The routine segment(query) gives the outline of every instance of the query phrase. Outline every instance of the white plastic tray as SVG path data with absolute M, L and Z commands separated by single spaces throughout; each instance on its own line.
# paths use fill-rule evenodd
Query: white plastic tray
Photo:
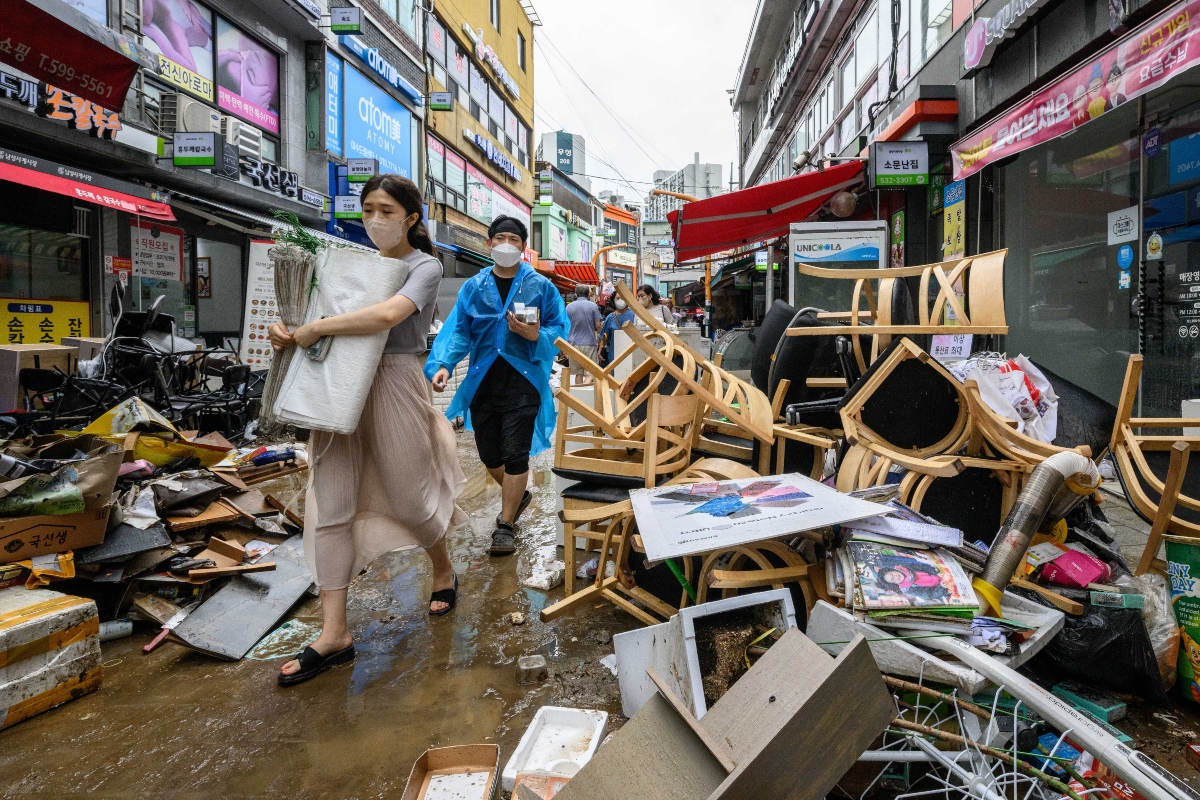
M 573 777 L 590 759 L 606 734 L 608 715 L 605 711 L 546 706 L 538 710 L 516 749 L 502 771 L 502 786 L 507 792 L 513 790 L 517 774 L 521 772 L 542 771 Z

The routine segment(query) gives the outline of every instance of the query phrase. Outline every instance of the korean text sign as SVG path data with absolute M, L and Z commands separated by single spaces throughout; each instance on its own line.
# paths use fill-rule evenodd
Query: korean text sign
M 988 164 L 1063 135 L 1116 107 L 1161 86 L 1173 77 L 1200 62 L 1200 40 L 1197 33 L 1200 17 L 1193 24 L 1192 16 L 1200 14 L 1200 0 L 1194 0 L 1163 12 L 1129 33 L 1105 51 L 1017 105 L 991 123 L 952 146 L 954 178 L 958 180 L 974 174 Z
M 213 54 L 214 48 L 213 14 L 207 8 L 190 0 L 156 0 L 143 5 L 142 23 L 145 45 L 159 56 L 159 75 L 174 85 L 211 102 L 214 98 L 213 86 L 214 68 Z
M 372 158 L 378 160 L 381 173 L 393 173 L 406 177 L 411 177 L 411 163 L 412 137 L 410 112 L 356 69 L 344 64 L 344 145 L 346 158 Z
M 131 221 L 133 276 L 153 279 L 183 281 L 183 264 L 182 249 L 184 230 L 136 219 Z
M 271 133 L 279 134 L 279 109 L 278 56 L 264 46 L 222 18 L 217 17 L 217 62 L 216 75 L 218 102 L 219 107 Z
M 3 343 L 8 344 L 60 344 L 62 337 L 90 337 L 90 317 L 89 304 L 85 301 L 36 300 L 25 298 L 0 298 L 0 305 L 3 309 Z

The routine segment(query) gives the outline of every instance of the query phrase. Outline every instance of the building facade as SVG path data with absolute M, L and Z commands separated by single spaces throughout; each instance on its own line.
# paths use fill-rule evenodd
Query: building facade
M 459 0 L 455 3 L 439 4 L 427 17 L 425 47 L 429 92 L 448 93 L 447 104 L 427 113 L 425 138 L 426 188 L 435 240 L 442 253 L 445 268 L 439 310 L 446 314 L 461 283 L 490 263 L 485 242 L 488 223 L 501 214 L 521 219 L 532 232 L 532 209 L 536 194 L 532 136 L 534 77 L 533 46 L 534 28 L 540 23 L 529 5 L 515 0 Z
M 700 163 L 700 155 L 697 151 L 694 156 L 694 162 L 672 173 L 664 170 L 656 171 L 653 175 L 654 188 L 671 192 L 688 195 L 697 199 L 706 199 L 720 194 L 724 191 L 722 178 L 723 172 L 722 164 Z M 668 213 L 681 208 L 685 201 L 665 195 L 652 195 L 647 198 L 645 217 L 647 221 L 666 221 Z
M 548 162 L 563 173 L 570 175 L 576 184 L 590 191 L 590 178 L 587 173 L 586 150 L 586 142 L 583 136 L 563 131 L 554 131 L 543 134 L 537 146 L 536 155 L 537 160 Z
M 552 261 L 591 262 L 595 253 L 594 244 L 597 221 L 591 195 L 569 175 L 561 171 L 548 162 L 538 161 L 536 165 L 543 187 L 540 201 L 532 210 L 531 248 L 538 253 L 540 259 Z M 544 190 L 548 185 L 551 191 L 548 195 Z
M 1096 0 L 983 0 L 901 0 L 896 3 L 780 2 L 761 0 L 733 97 L 740 128 L 739 172 L 746 187 L 793 175 L 797 162 L 807 171 L 821 156 L 858 156 L 872 140 L 921 143 L 928 148 L 928 183 L 859 195 L 857 215 L 887 220 L 902 263 L 919 264 L 1006 247 L 1005 303 L 1010 332 L 999 345 L 1010 353 L 1025 352 L 1048 369 L 1113 403 L 1130 353 L 1142 353 L 1147 361 L 1141 401 L 1146 415 L 1178 416 L 1182 401 L 1196 396 L 1200 343 L 1200 175 L 1191 154 L 1200 151 L 1200 92 L 1189 83 L 1187 71 L 1200 57 L 1188 25 L 1192 3 L 1162 0 L 1107 3 Z

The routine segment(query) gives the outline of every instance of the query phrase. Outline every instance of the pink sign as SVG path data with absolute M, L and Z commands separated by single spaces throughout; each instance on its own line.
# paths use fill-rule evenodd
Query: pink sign
M 218 107 L 273 134 L 279 134 L 279 115 L 278 55 L 219 16 L 217 22 L 217 71 Z
M 1193 41 L 1200 33 L 1189 24 L 1192 12 L 1200 13 L 1200 0 L 1192 0 L 1176 5 L 1132 31 L 1105 51 L 1001 115 L 987 125 L 952 146 L 953 178 L 958 181 L 974 174 L 988 164 L 1068 133 L 1118 106 L 1161 86 L 1173 77 L 1200 62 L 1200 41 Z

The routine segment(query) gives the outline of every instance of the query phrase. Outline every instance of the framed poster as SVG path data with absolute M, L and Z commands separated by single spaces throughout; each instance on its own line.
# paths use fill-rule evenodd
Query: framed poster
M 216 82 L 219 107 L 273 134 L 279 134 L 279 74 L 278 55 L 223 18 L 217 17 L 217 52 Z
M 212 298 L 211 273 L 211 257 L 207 256 L 201 256 L 196 258 L 196 266 L 197 298 Z
M 213 78 L 214 74 L 214 46 L 213 13 L 205 7 L 190 0 L 154 0 L 143 3 L 142 24 L 145 45 L 159 56 L 159 76 L 172 84 L 210 102 L 214 100 Z
M 131 221 L 131 233 L 132 275 L 136 277 L 157 280 L 183 281 L 183 255 L 182 248 L 184 231 L 179 228 L 163 225 L 134 217 Z

